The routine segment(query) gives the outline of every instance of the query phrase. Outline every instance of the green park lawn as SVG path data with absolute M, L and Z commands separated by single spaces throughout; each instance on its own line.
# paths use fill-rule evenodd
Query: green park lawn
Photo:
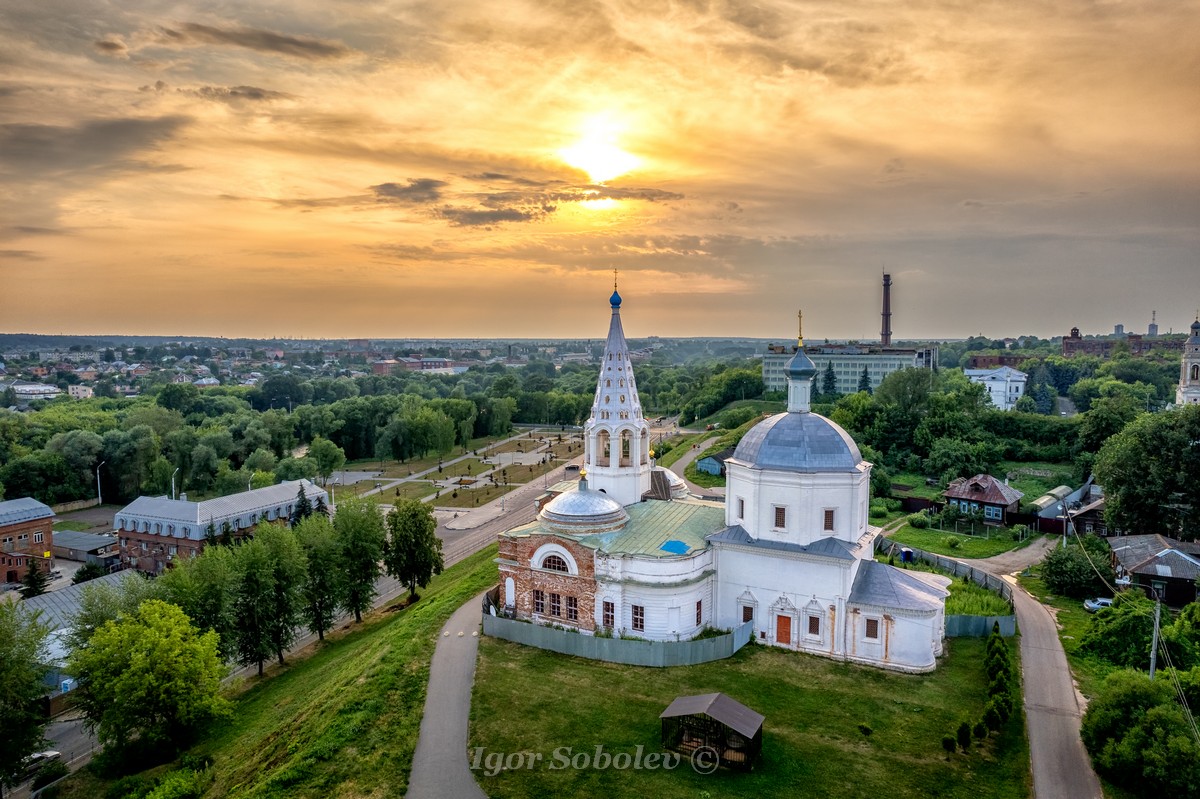
M 517 485 L 495 485 L 481 482 L 479 488 L 464 487 L 457 490 L 457 498 L 451 490 L 442 489 L 440 497 L 430 501 L 437 507 L 470 508 L 482 506 L 517 488 Z
M 624 798 L 767 797 L 895 798 L 912 797 L 1029 797 L 1029 750 L 1019 714 L 980 747 L 947 756 L 940 740 L 963 720 L 977 721 L 985 705 L 984 639 L 948 639 L 948 654 L 931 675 L 904 675 L 756 645 L 746 647 L 730 659 L 696 666 L 661 669 L 629 667 L 574 658 L 485 637 L 481 642 L 473 699 L 469 748 L 484 747 L 486 752 L 538 752 L 548 761 L 559 746 L 590 753 L 600 744 L 608 753 L 661 752 L 659 714 L 676 696 L 721 691 L 765 716 L 763 756 L 754 771 L 699 775 L 685 762 L 674 770 L 551 770 L 544 767 L 475 775 L 485 793 L 493 799 L 572 796 Z
M 748 400 L 735 400 L 709 416 L 696 420 L 687 426 L 691 428 L 703 428 L 710 424 L 717 425 L 721 423 L 726 413 L 731 410 L 745 407 L 754 410 L 758 415 L 779 413 L 786 410 L 786 402 L 781 400 L 771 400 L 752 399 Z
M 348 632 L 330 635 L 325 643 L 266 679 L 251 679 L 241 694 L 235 697 L 231 718 L 205 733 L 189 753 L 213 757 L 213 780 L 204 797 L 275 799 L 369 796 L 404 796 L 421 721 L 431 658 L 439 629 L 458 607 L 496 582 L 495 545 L 448 569 L 423 590 L 420 601 L 407 608 L 392 607 L 373 613 Z M 60 795 L 66 799 L 92 799 L 105 796 L 109 783 L 88 768 L 69 779 Z M 161 766 L 148 772 L 154 776 L 167 769 Z
M 966 559 L 986 558 L 1026 546 L 1032 541 L 1034 536 L 1027 536 L 1023 542 L 1014 538 L 1007 528 L 988 528 L 975 536 L 931 529 L 918 529 L 906 524 L 897 531 L 890 534 L 889 538 L 897 543 L 950 557 Z M 950 542 L 957 542 L 957 546 L 952 546 Z
M 668 468 L 687 454 L 693 445 L 702 444 L 708 439 L 720 434 L 714 431 L 704 431 L 690 436 L 674 436 L 669 440 L 673 447 L 666 454 L 656 460 L 656 465 Z

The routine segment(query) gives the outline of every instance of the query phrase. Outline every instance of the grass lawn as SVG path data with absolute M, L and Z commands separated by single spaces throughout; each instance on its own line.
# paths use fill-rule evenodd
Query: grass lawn
M 85 531 L 89 530 L 94 526 L 86 522 L 71 520 L 58 520 L 53 523 L 53 530 L 74 531 Z
M 990 529 L 987 537 L 982 533 L 976 536 L 964 535 L 932 529 L 918 529 L 906 524 L 888 537 L 898 543 L 942 555 L 965 559 L 986 558 L 1026 546 L 1032 541 L 1034 536 L 1028 536 L 1024 542 L 1014 539 L 1006 528 Z M 958 541 L 958 546 L 953 548 L 948 544 L 950 540 Z
M 601 744 L 608 753 L 661 752 L 659 714 L 676 696 L 721 691 L 765 715 L 763 756 L 753 773 L 720 772 L 707 776 L 695 773 L 686 761 L 673 770 L 551 770 L 545 767 L 501 772 L 491 777 L 475 772 L 482 789 L 493 799 L 560 796 L 685 798 L 704 797 L 862 797 L 869 799 L 904 797 L 1029 797 L 1029 758 L 1022 717 L 1014 716 L 1000 733 L 966 754 L 945 755 L 940 739 L 964 721 L 980 718 L 985 701 L 984 639 L 949 639 L 949 655 L 932 675 L 901 675 L 761 646 L 748 646 L 730 659 L 696 666 L 664 669 L 636 668 L 573 658 L 486 637 L 481 640 L 473 698 L 470 745 L 491 752 L 539 752 L 548 760 L 558 746 L 591 753 Z
M 708 439 L 720 434 L 715 431 L 704 431 L 690 436 L 676 436 L 671 439 L 672 449 L 660 458 L 656 458 L 656 465 L 668 468 L 688 453 L 693 445 L 701 444 Z
M 1013 475 L 1010 485 L 1025 494 L 1022 502 L 1026 503 L 1034 501 L 1049 491 L 1061 485 L 1076 487 L 1078 483 L 1073 465 L 1069 463 L 1029 462 L 1020 462 L 1004 461 L 997 465 L 994 473 L 1002 479 L 1009 474 Z
M 402 483 L 394 488 L 382 492 L 381 497 L 383 502 L 389 504 L 399 499 L 420 499 L 432 495 L 436 490 L 436 486 L 430 482 L 421 480 Z
M 496 581 L 495 545 L 448 569 L 425 589 L 419 602 L 404 610 L 375 612 L 350 633 L 334 636 L 308 657 L 261 681 L 251 679 L 249 688 L 237 698 L 231 719 L 213 729 L 190 751 L 212 756 L 214 780 L 204 797 L 295 797 L 404 796 L 422 715 L 431 657 L 440 627 L 457 608 Z M 86 768 L 67 781 L 60 796 L 75 799 L 104 797 L 106 784 Z
M 964 580 L 922 561 L 908 564 L 895 564 L 898 568 L 940 574 L 953 580 L 949 587 L 950 595 L 946 601 L 946 615 L 1002 616 L 1012 615 L 1014 611 L 1008 602 L 998 594 L 970 580 Z M 888 557 L 882 553 L 878 553 L 875 559 L 880 562 L 888 563 Z
M 912 496 L 932 500 L 941 500 L 942 489 L 936 485 L 930 486 L 926 484 L 926 475 L 914 473 L 899 473 L 892 476 L 892 492 L 894 496 L 899 497 Z M 907 486 L 903 489 L 897 489 L 897 486 Z
M 706 426 L 710 424 L 716 425 L 722 422 L 723 418 L 728 411 L 739 408 L 747 407 L 755 411 L 758 415 L 779 413 L 786 410 L 786 402 L 781 400 L 770 401 L 772 400 L 750 399 L 752 400 L 735 400 L 707 417 L 692 422 L 689 426 L 694 428 Z
M 520 486 L 517 485 L 499 486 L 480 482 L 480 488 L 460 488 L 457 492 L 458 496 L 454 497 L 452 491 L 443 489 L 441 495 L 431 503 L 438 507 L 455 507 L 472 508 L 483 505 Z

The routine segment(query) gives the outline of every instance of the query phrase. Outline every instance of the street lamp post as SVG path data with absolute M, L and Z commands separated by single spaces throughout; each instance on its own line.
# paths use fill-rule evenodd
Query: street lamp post
M 106 461 L 102 461 L 96 468 L 96 476 L 97 494 L 98 504 L 102 504 L 101 488 L 99 472 L 101 467 L 106 464 Z
M 175 485 L 175 475 L 179 473 L 180 469 L 178 466 L 174 471 L 171 478 L 171 498 L 176 500 Z

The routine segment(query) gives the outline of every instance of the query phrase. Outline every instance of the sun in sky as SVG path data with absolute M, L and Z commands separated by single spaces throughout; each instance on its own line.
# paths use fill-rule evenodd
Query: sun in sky
M 627 173 L 637 167 L 640 162 L 638 157 L 622 149 L 617 142 L 622 129 L 620 125 L 607 115 L 595 115 L 585 120 L 581 138 L 574 144 L 559 151 L 560 158 L 569 165 L 586 172 L 594 183 L 603 183 Z

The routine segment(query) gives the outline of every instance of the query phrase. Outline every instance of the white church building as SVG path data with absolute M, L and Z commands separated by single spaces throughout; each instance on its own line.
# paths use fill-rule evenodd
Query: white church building
M 723 503 L 696 498 L 676 475 L 653 464 L 648 425 L 644 420 L 620 315 L 621 297 L 615 290 L 610 298 L 611 320 L 591 415 L 585 427 L 585 466 L 579 482 L 544 505 L 535 521 L 500 535 L 501 603 L 516 617 L 593 634 L 598 631 L 653 640 L 686 640 L 708 628 L 730 629 L 749 620 L 759 643 L 914 673 L 932 670 L 942 649 L 947 578 L 889 567 L 872 559 L 878 529 L 868 524 L 871 467 L 845 429 L 810 410 L 811 385 L 817 371 L 801 345 L 787 366 L 788 411 L 765 418 L 746 434 L 727 463 L 726 499 Z

